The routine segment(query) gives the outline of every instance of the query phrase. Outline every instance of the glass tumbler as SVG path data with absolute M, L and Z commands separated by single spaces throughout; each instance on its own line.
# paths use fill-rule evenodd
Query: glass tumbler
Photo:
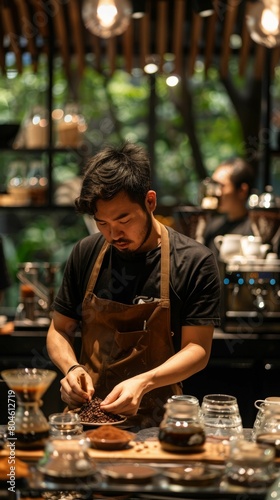
M 236 438 L 243 438 L 243 429 L 242 422 L 236 397 L 230 395 L 220 394 L 205 395 L 202 402 L 201 409 L 207 441 L 229 441 Z

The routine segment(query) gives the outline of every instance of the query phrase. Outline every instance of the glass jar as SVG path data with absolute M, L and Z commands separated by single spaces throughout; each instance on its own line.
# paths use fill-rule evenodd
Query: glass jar
M 57 137 L 57 147 L 72 147 L 76 148 L 80 145 L 83 135 L 86 130 L 86 126 L 85 119 L 79 111 L 77 103 L 70 103 L 66 105 L 64 110 L 56 110 L 53 112 L 53 116 Z
M 280 410 L 279 406 L 270 406 L 269 408 L 265 408 L 263 412 L 262 418 L 258 427 L 255 438 L 257 443 L 265 445 L 270 445 L 274 447 L 276 456 L 278 459 L 280 456 Z
M 230 441 L 232 439 L 243 437 L 243 429 L 242 422 L 236 397 L 230 395 L 220 394 L 212 394 L 204 396 L 202 403 L 201 408 L 207 440 L 211 441 L 224 440 Z
M 47 110 L 43 107 L 39 106 L 35 106 L 31 111 L 29 116 L 23 125 L 24 133 L 24 146 L 27 148 L 43 148 L 48 146 L 49 140 L 49 119 Z
M 165 406 L 165 413 L 162 421 L 160 425 L 158 438 L 162 448 L 167 451 L 178 453 L 197 452 L 204 450 L 205 434 L 200 412 L 198 401 L 190 396 L 171 397 L 167 402 Z
M 270 410 L 274 408 L 279 410 L 280 412 L 280 397 L 268 397 L 264 399 L 266 400 L 256 400 L 254 404 L 254 405 L 258 410 L 255 421 L 253 426 L 252 435 L 253 439 L 256 439 L 256 436 L 262 424 L 265 413 L 266 410 Z

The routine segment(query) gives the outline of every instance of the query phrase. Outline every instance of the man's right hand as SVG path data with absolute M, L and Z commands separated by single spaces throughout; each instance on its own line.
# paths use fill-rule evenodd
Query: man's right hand
M 82 367 L 78 367 L 74 370 L 69 372 L 61 381 L 61 386 L 60 391 L 62 400 L 68 405 L 69 409 L 73 409 L 81 406 L 86 402 L 91 400 L 94 393 L 94 390 L 91 377 L 89 375 Z M 87 389 L 86 393 L 81 387 L 80 378 L 82 374 L 85 375 Z

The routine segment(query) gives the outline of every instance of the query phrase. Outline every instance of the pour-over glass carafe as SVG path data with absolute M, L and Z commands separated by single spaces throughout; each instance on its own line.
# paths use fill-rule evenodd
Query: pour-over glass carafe
M 44 447 L 49 436 L 49 423 L 41 410 L 42 402 L 41 398 L 56 376 L 56 372 L 51 370 L 32 368 L 21 368 L 19 369 L 10 369 L 2 371 L 1 375 L 10 389 L 14 391 L 17 399 L 17 407 L 15 417 L 15 437 L 18 449 L 39 449 Z

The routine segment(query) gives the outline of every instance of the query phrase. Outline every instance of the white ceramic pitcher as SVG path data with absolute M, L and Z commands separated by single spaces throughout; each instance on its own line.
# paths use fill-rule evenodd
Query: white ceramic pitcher
M 217 235 L 214 239 L 214 243 L 218 250 L 219 250 L 219 254 L 221 259 L 226 261 L 235 255 L 240 255 L 241 253 L 241 246 L 240 242 L 242 237 L 242 235 L 238 234 L 225 234 L 224 236 L 222 235 Z
M 250 257 L 265 258 L 266 254 L 270 249 L 270 245 L 268 244 L 263 244 L 260 236 L 255 236 L 251 235 L 253 236 L 243 236 L 241 239 L 241 246 L 242 252 L 245 257 Z

